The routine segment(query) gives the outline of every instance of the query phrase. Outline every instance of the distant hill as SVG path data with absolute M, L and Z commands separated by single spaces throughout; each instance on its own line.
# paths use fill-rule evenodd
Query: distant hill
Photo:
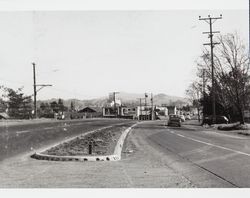
M 64 101 L 64 105 L 70 107 L 71 101 L 74 103 L 76 108 L 80 109 L 87 106 L 97 106 L 101 107 L 106 105 L 107 103 L 108 105 L 108 96 L 106 97 L 102 97 L 93 99 L 85 100 L 72 99 L 62 100 Z M 172 105 L 181 106 L 187 104 L 188 104 L 188 100 L 182 97 L 172 96 L 161 93 L 153 96 L 155 105 L 161 105 L 163 104 L 168 105 Z M 139 98 L 143 98 L 146 96 L 143 94 L 131 93 L 121 92 L 115 96 L 123 102 L 121 103 L 126 105 L 133 104 L 139 105 Z M 40 106 L 41 102 L 46 102 L 50 103 L 54 101 L 58 101 L 58 99 L 53 98 L 48 100 L 38 101 L 38 106 Z M 148 105 L 150 102 L 151 95 L 149 94 L 147 100 Z M 144 104 L 145 100 L 143 99 L 141 104 Z

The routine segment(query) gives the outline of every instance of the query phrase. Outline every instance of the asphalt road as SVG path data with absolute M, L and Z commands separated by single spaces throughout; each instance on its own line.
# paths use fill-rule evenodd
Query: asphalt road
M 157 145 L 160 150 L 169 152 L 169 151 L 175 155 L 187 161 L 194 166 L 201 168 L 205 172 L 207 172 L 217 177 L 226 182 L 224 187 L 250 187 L 250 138 L 246 136 L 234 134 L 217 132 L 213 130 L 205 129 L 199 126 L 183 125 L 181 128 L 175 127 L 160 126 L 165 128 L 164 131 L 152 134 L 148 136 L 148 140 Z M 190 180 L 192 180 L 192 176 L 189 174 Z M 195 183 L 195 178 L 193 178 L 193 179 Z
M 77 120 L 59 121 L 37 122 L 33 123 L 31 122 L 14 124 L 5 122 L 6 124 L 2 123 L 0 127 L 0 161 L 7 158 L 18 154 L 27 152 L 38 149 L 47 145 L 53 144 L 63 140 L 83 133 L 92 130 L 110 125 L 117 124 L 123 122 L 129 122 L 125 120 L 121 120 L 93 119 L 87 119 L 85 120 Z
M 184 125 L 180 128 L 176 127 L 168 127 L 164 125 L 164 121 L 152 121 L 147 122 L 140 122 L 130 133 L 126 140 L 123 149 L 122 160 L 114 162 L 109 161 L 101 162 L 66 162 L 39 160 L 30 158 L 31 151 L 27 154 L 22 154 L 0 161 L 0 187 L 19 187 L 70 188 L 115 188 L 119 187 L 128 188 L 173 188 L 223 188 L 250 187 L 250 137 L 242 135 L 219 132 L 192 125 Z M 58 134 L 68 134 L 63 129 L 66 125 L 62 122 L 49 125 L 46 124 L 39 127 L 31 126 L 33 132 L 21 132 L 20 134 L 26 134 L 24 140 L 31 140 L 31 137 L 41 137 L 37 134 L 44 133 L 41 144 L 47 144 L 45 137 L 49 136 L 51 140 L 55 141 L 55 136 L 59 139 L 65 137 Z M 88 124 L 83 121 L 79 121 L 72 122 L 70 127 L 65 127 L 71 133 L 83 132 L 87 128 L 96 127 L 96 128 L 123 121 L 107 120 L 102 122 L 93 120 Z M 25 142 L 33 142 L 31 141 L 20 141 L 20 149 L 22 144 L 29 150 L 30 145 L 26 147 Z M 18 131 L 13 130 L 9 132 L 15 137 Z M 19 132 L 31 129 L 18 127 Z M 55 127 L 53 129 L 46 131 L 45 127 Z M 50 134 L 57 134 L 54 136 L 50 136 Z

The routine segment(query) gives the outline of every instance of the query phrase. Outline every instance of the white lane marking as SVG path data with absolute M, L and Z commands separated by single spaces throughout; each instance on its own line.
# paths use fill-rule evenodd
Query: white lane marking
M 27 133 L 32 131 L 27 130 L 24 130 L 22 131 L 17 131 L 16 134 Z
M 54 129 L 54 127 L 47 127 L 43 129 L 46 129 L 44 130 Z
M 229 151 L 230 151 L 240 154 L 245 155 L 250 157 L 250 154 L 248 153 L 246 153 L 236 150 L 221 146 L 206 142 L 202 141 L 192 138 L 188 137 L 175 133 L 173 134 L 177 134 L 176 135 L 190 140 L 197 142 L 211 146 L 222 149 Z

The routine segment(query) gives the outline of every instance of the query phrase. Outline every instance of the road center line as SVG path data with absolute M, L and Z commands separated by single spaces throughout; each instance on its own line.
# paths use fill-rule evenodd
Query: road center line
M 46 127 L 43 129 L 47 130 L 50 129 L 54 129 L 54 127 Z
M 175 134 L 181 137 L 186 137 L 180 134 Z M 173 132 L 173 134 L 174 134 L 174 133 Z
M 183 135 L 181 135 L 177 133 L 172 133 L 174 134 L 181 137 L 197 142 L 205 144 L 211 146 L 222 149 L 229 151 L 230 151 L 240 154 L 245 155 L 249 157 L 250 157 L 250 154 L 248 153 L 246 153 L 232 149 L 225 147 L 221 146 L 206 142 L 198 140 L 193 138 L 187 137 Z
M 22 130 L 24 131 L 17 131 L 16 134 L 19 134 L 31 132 L 32 131 L 26 130 Z

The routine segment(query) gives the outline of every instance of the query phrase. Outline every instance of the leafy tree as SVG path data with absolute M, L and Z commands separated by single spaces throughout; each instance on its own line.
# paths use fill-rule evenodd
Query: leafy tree
M 64 107 L 64 103 L 63 100 L 59 98 L 58 101 L 58 108 L 60 112 L 63 112 L 68 110 L 68 109 L 65 105 Z
M 51 108 L 53 112 L 58 113 L 59 111 L 58 103 L 55 101 L 54 101 L 50 103 L 50 108 Z
M 190 111 L 190 105 L 186 104 L 188 105 L 183 106 L 182 109 L 184 111 Z
M 52 108 L 51 108 L 49 103 L 45 102 L 42 102 L 40 105 L 40 109 L 39 107 L 38 112 L 40 117 L 53 118 L 54 116 Z
M 25 96 L 23 92 L 22 94 L 22 88 L 20 88 L 16 90 L 14 90 L 10 88 L 5 88 L 6 96 L 8 99 L 8 113 L 10 117 L 18 119 L 28 119 L 32 117 L 32 101 L 31 96 Z
M 191 104 L 196 108 L 197 108 L 198 114 L 198 119 L 200 123 L 200 113 L 201 107 L 200 100 L 202 91 L 201 84 L 198 83 L 198 82 L 195 82 L 191 83 L 186 91 L 186 94 Z
M 71 101 L 70 108 L 71 111 L 75 111 L 75 105 L 73 101 Z
M 7 107 L 7 102 L 3 100 L 2 96 L 0 96 L 0 112 L 2 112 L 6 111 Z M 2 86 L 0 86 L 0 90 L 1 92 L 4 91 L 4 87 Z

